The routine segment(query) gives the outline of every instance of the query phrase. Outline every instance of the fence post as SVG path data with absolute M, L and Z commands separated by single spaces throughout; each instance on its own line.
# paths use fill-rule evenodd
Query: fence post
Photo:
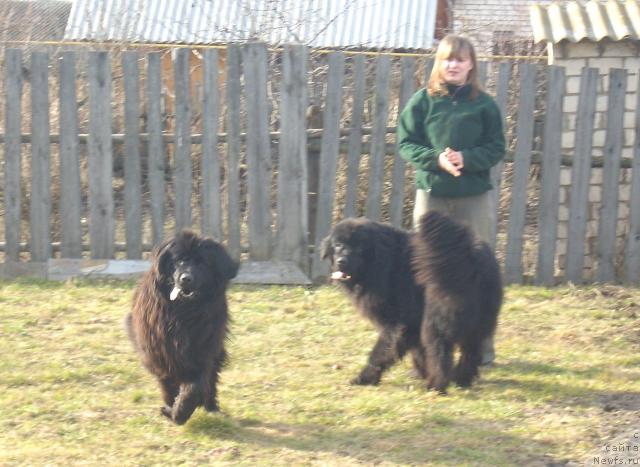
M 557 236 L 560 173 L 561 163 L 562 110 L 565 86 L 565 76 L 564 67 L 550 66 L 547 71 L 548 88 L 546 103 L 546 111 L 544 127 L 544 139 L 540 196 L 538 218 L 539 239 L 538 244 L 538 257 L 536 275 L 536 284 L 550 286 L 554 285 L 554 271 Z
M 595 109 L 597 94 L 598 72 L 597 68 L 589 68 L 585 67 L 582 71 L 581 77 L 575 136 L 575 149 L 571 177 L 570 205 L 565 273 L 565 280 L 578 284 L 583 282 L 584 248 L 589 185 L 591 169 L 592 149 L 592 138 L 595 116 Z
M 271 178 L 272 174 L 267 89 L 267 48 L 265 43 L 251 43 L 245 46 L 244 63 L 245 90 L 247 101 L 247 150 L 248 184 L 249 238 L 250 258 L 260 261 L 270 260 L 272 251 L 271 210 Z
M 132 259 L 138 259 L 142 257 L 142 210 L 140 144 L 140 101 L 138 57 L 138 51 L 124 51 L 122 58 L 125 99 L 124 106 L 125 128 L 124 153 L 125 197 L 125 231 L 127 258 Z
M 159 52 L 152 52 L 147 55 L 147 130 L 149 134 L 148 154 L 148 175 L 150 194 L 150 199 L 152 234 L 153 245 L 157 245 L 164 239 L 164 231 L 165 201 L 166 197 L 165 188 L 165 176 L 167 159 L 166 148 L 162 136 L 162 112 L 161 103 L 162 99 L 161 70 L 161 56 Z
M 60 207 L 61 245 L 61 257 L 66 258 L 80 258 L 82 254 L 81 199 L 80 169 L 79 154 L 76 79 L 75 52 L 63 52 L 60 64 L 59 94 L 60 106 Z
M 328 265 L 320 259 L 320 244 L 323 238 L 329 233 L 331 224 L 335 198 L 335 193 L 337 162 L 339 147 L 339 129 L 342 101 L 342 85 L 344 73 L 344 54 L 340 52 L 331 52 L 328 57 L 329 70 L 327 84 L 327 96 L 325 109 L 323 117 L 323 134 L 321 147 L 319 187 L 318 191 L 317 214 L 315 221 L 315 246 L 312 265 L 312 279 L 317 279 L 327 274 Z
M 30 219 L 30 239 L 31 261 L 46 262 L 51 256 L 51 231 L 50 226 L 51 208 L 50 141 L 48 74 L 49 57 L 47 52 L 32 52 L 30 80 L 31 86 L 31 168 Z
M 13 261 L 18 261 L 20 252 L 21 222 L 21 122 L 22 112 L 21 103 L 23 91 L 22 58 L 22 51 L 18 49 L 6 49 L 5 54 L 5 109 L 4 188 L 5 232 L 6 247 L 5 251 L 7 258 Z
M 519 68 L 521 73 L 520 80 L 520 98 L 518 108 L 517 141 L 514 156 L 513 180 L 505 260 L 505 279 L 507 283 L 522 283 L 523 279 L 522 252 L 523 248 L 523 237 L 526 218 L 528 177 L 531 160 L 531 153 L 533 140 L 535 100 L 535 84 L 536 64 L 522 63 Z
M 175 62 L 175 126 L 174 161 L 173 181 L 175 197 L 174 209 L 175 227 L 176 232 L 192 226 L 192 187 L 193 173 L 191 157 L 191 116 L 189 66 L 189 62 L 191 51 L 186 48 L 181 48 L 176 51 Z
M 320 145 L 311 144 L 308 150 L 307 157 L 307 161 L 308 179 L 307 183 L 308 197 L 308 218 L 309 234 L 308 239 L 309 245 L 314 245 L 316 238 L 316 221 L 318 201 L 318 196 L 320 172 L 320 162 L 321 154 Z M 323 123 L 323 114 L 322 107 L 316 103 L 308 107 L 306 114 L 307 128 L 312 129 L 322 129 Z
M 239 45 L 232 44 L 227 47 L 226 91 L 225 89 L 227 112 L 226 124 L 227 142 L 227 190 L 228 198 L 227 221 L 227 245 L 230 255 L 236 260 L 240 260 L 241 250 L 241 243 L 240 220 L 241 213 L 240 204 L 240 190 L 239 169 L 241 156 L 240 151 L 240 136 L 241 78 L 241 51 Z
M 91 257 L 95 259 L 105 259 L 112 258 L 114 253 L 114 206 L 112 180 L 113 173 L 112 150 L 111 74 L 110 55 L 104 51 L 91 51 L 89 55 L 89 101 L 90 107 L 88 157 L 89 206 L 90 216 L 89 230 L 91 246 Z
M 628 284 L 640 285 L 640 203 L 636 202 L 630 202 L 630 217 L 628 238 L 626 248 L 625 263 L 625 282 Z M 630 200 L 636 200 L 640 199 L 640 92 L 637 92 L 635 119 L 635 135 L 634 152 L 632 164 L 632 181 L 630 193 Z M 637 75 L 638 82 L 635 89 L 640 90 L 640 72 Z
M 218 241 L 222 241 L 222 221 L 220 187 L 220 166 L 218 150 L 218 141 L 219 117 L 220 110 L 218 84 L 218 51 L 214 49 L 208 49 L 203 52 L 204 91 L 202 119 L 203 131 L 202 137 L 201 192 L 201 230 L 203 234 L 211 236 Z
M 597 282 L 613 282 L 615 278 L 615 266 L 616 242 L 618 219 L 618 200 L 622 146 L 624 138 L 624 118 L 627 72 L 623 69 L 611 69 L 609 75 L 609 81 L 606 137 L 604 149 L 604 157 L 602 199 L 599 215 L 597 250 L 597 259 L 598 263 L 596 277 Z
M 279 148 L 277 212 L 277 224 L 276 257 L 282 261 L 290 260 L 295 261 L 306 274 L 309 270 L 308 237 L 307 139 L 305 117 L 308 104 L 307 73 L 308 49 L 302 45 L 285 45 L 283 50 L 281 104 L 281 122 Z

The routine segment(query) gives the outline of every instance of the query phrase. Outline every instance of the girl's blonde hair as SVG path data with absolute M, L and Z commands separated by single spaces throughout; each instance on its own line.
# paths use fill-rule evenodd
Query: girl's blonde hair
M 434 65 L 427 86 L 428 94 L 434 96 L 439 96 L 448 94 L 448 90 L 442 72 L 444 61 L 450 58 L 454 58 L 460 60 L 470 58 L 472 63 L 472 67 L 467 77 L 467 84 L 471 84 L 471 99 L 475 99 L 481 89 L 479 81 L 476 54 L 472 43 L 467 39 L 461 36 L 450 34 L 444 37 L 440 42 L 436 51 Z

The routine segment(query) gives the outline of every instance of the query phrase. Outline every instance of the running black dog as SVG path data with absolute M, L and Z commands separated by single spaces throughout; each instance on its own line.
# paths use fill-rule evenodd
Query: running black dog
M 185 423 L 197 407 L 203 405 L 207 411 L 218 411 L 216 388 L 220 372 L 226 357 L 225 342 L 228 330 L 228 311 L 226 292 L 228 282 L 237 274 L 238 264 L 231 259 L 221 244 L 209 239 L 203 238 L 190 231 L 185 231 L 161 245 L 154 251 L 151 269 L 144 275 L 134 293 L 132 311 L 126 318 L 126 326 L 132 343 L 141 356 L 143 364 L 159 381 L 164 402 L 161 413 L 178 424 Z

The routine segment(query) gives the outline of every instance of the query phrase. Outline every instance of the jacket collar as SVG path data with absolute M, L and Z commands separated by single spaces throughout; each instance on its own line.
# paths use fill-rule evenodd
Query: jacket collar
M 448 94 L 449 97 L 454 100 L 469 99 L 471 92 L 471 84 L 468 83 L 461 86 L 449 84 L 447 84 Z

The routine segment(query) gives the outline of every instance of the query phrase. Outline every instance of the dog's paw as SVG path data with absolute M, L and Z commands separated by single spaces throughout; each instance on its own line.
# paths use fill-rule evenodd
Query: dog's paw
M 446 395 L 447 391 L 448 383 L 443 381 L 437 381 L 433 379 L 427 379 L 426 386 L 428 390 L 432 390 L 436 392 L 440 395 Z
M 380 380 L 380 375 L 375 375 L 362 373 L 351 380 L 349 384 L 356 385 L 370 385 L 374 386 L 379 384 Z
M 214 401 L 207 401 L 204 405 L 206 411 L 211 412 L 220 412 L 220 409 L 218 404 L 217 401 L 213 400 Z
M 161 407 L 160 411 L 161 415 L 162 415 L 166 417 L 171 420 L 173 420 L 172 412 L 172 408 L 166 405 L 165 405 Z

